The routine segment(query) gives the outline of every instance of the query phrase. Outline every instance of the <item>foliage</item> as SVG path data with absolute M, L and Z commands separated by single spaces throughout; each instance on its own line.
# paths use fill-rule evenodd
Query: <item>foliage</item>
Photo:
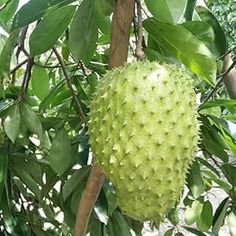
M 235 50 L 236 44 L 235 40 L 236 32 L 236 5 L 234 0 L 228 0 L 230 1 L 223 0 L 211 1 L 213 0 L 208 0 L 207 3 L 207 4 L 216 16 L 221 25 L 224 30 L 229 44 L 229 48 L 234 48 L 233 52 L 235 57 L 236 54 L 236 48 Z
M 72 235 L 78 203 L 89 175 L 92 155 L 89 151 L 89 138 L 87 134 L 87 120 L 91 96 L 96 88 L 96 84 L 108 69 L 108 50 L 110 41 L 113 0 L 47 0 L 39 1 L 31 0 L 25 5 L 18 8 L 19 0 L 1 0 L 0 5 L 0 135 L 0 230 L 6 235 Z M 199 111 L 201 123 L 201 139 L 198 152 L 187 179 L 186 192 L 183 202 L 185 211 L 185 223 L 178 220 L 178 208 L 172 210 L 166 218 L 172 226 L 165 235 L 180 235 L 184 229 L 196 235 L 205 235 L 209 233 L 216 236 L 228 215 L 231 235 L 235 235 L 236 192 L 236 163 L 234 159 L 236 155 L 236 135 L 231 127 L 236 120 L 235 111 L 236 102 L 229 99 L 223 88 L 214 87 L 217 71 L 221 70 L 222 60 L 215 61 L 227 51 L 225 35 L 217 19 L 218 14 L 214 15 L 206 8 L 194 6 L 194 1 L 181 0 L 177 1 L 163 0 L 159 1 L 162 6 L 161 10 L 155 0 L 145 0 L 142 4 L 144 38 L 143 49 L 147 59 L 177 64 L 185 68 L 194 79 L 195 90 L 199 98 Z M 110 182 L 106 179 L 90 219 L 88 230 L 90 234 L 98 236 L 131 235 L 131 229 L 137 235 L 141 235 L 143 224 L 124 216 L 116 205 L 115 190 Z M 131 46 L 129 54 L 129 61 L 135 60 L 133 53 L 138 40 L 137 33 L 140 27 L 136 22 L 137 10 L 131 34 Z M 226 196 L 215 211 L 209 197 L 214 188 L 222 189 Z M 226 25 L 226 34 L 229 39 L 234 20 L 231 25 Z M 157 226 L 157 222 L 152 222 L 152 226 Z M 231 40 L 231 46 L 236 42 Z

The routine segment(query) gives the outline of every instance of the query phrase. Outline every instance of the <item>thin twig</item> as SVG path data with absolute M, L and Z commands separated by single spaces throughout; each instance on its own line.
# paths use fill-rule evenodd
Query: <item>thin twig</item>
M 136 0 L 137 14 L 137 22 L 136 29 L 137 33 L 136 42 L 136 47 L 135 54 L 138 60 L 144 60 L 145 56 L 144 52 L 143 51 L 142 44 L 143 46 L 143 34 L 142 17 L 142 12 L 140 0 Z
M 227 55 L 231 53 L 236 47 L 236 46 L 226 52 L 222 55 L 215 60 L 218 61 L 223 58 Z
M 25 26 L 22 30 L 20 35 L 18 44 L 18 48 L 16 52 L 16 57 L 18 62 L 18 58 L 21 51 L 23 51 L 26 56 L 29 57 L 29 53 L 25 50 L 24 44 L 28 28 L 28 26 Z
M 219 87 L 223 81 L 224 77 L 235 67 L 236 63 L 236 61 L 234 61 L 229 67 L 228 69 L 221 74 L 217 76 L 218 81 L 214 88 L 211 91 L 207 96 L 205 100 L 203 101 L 205 102 L 209 100 L 213 95 Z
M 69 88 L 73 98 L 77 107 L 76 111 L 82 121 L 85 122 L 86 120 L 86 118 L 81 106 L 79 99 L 77 97 L 76 93 L 73 88 L 70 77 L 68 73 L 65 65 L 60 55 L 56 49 L 57 48 L 53 48 L 53 50 L 61 66 L 62 71 L 65 77 L 68 87 Z
M 26 63 L 30 60 L 28 58 L 24 60 L 20 63 L 15 66 L 10 72 L 10 74 L 14 73 L 14 72 L 24 65 Z
M 87 77 L 87 74 L 84 66 L 82 61 L 79 61 L 79 65 L 85 77 L 86 75 Z
M 18 98 L 20 100 L 22 100 L 26 92 L 28 85 L 31 75 L 31 70 L 34 64 L 34 58 L 29 58 L 28 61 L 25 73 L 23 79 L 20 92 Z

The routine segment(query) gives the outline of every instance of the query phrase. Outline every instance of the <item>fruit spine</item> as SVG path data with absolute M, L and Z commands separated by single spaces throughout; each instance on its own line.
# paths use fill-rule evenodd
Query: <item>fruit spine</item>
M 97 161 L 102 167 L 106 175 L 112 182 L 116 188 L 118 204 L 124 213 L 134 218 L 142 221 L 149 220 L 160 220 L 167 211 L 174 206 L 181 196 L 187 171 L 192 160 L 193 154 L 197 148 L 199 123 L 198 125 L 194 91 L 191 79 L 180 69 L 173 65 L 161 64 L 154 62 L 137 62 L 108 72 L 98 86 L 91 103 L 89 130 L 91 149 Z

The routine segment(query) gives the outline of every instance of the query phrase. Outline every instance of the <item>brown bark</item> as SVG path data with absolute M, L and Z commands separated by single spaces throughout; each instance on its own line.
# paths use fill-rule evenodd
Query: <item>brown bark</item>
M 109 63 L 110 68 L 118 67 L 124 64 L 127 59 L 129 42 L 129 34 L 131 23 L 133 18 L 134 10 L 134 4 L 135 0 L 116 0 L 114 10 L 112 25 L 111 44 L 110 48 Z M 87 183 L 82 195 L 77 213 L 75 227 L 74 236 L 85 236 L 90 216 L 102 186 L 105 177 L 99 165 L 95 163 L 92 167 Z
M 228 93 L 231 99 L 236 99 L 236 69 L 234 65 L 234 68 L 230 70 L 224 78 L 224 83 L 226 87 Z M 233 61 L 230 55 L 231 54 L 227 54 L 224 59 L 224 66 L 223 71 L 227 71 L 227 70 L 233 63 Z
M 76 221 L 74 232 L 74 236 L 82 236 L 86 235 L 87 226 L 89 221 L 92 210 L 100 192 L 104 179 L 105 178 L 99 165 L 95 164 L 91 169 L 90 175 L 87 182 L 86 186 L 82 194 L 78 210 L 77 212 Z
M 127 60 L 129 41 L 129 36 L 130 26 L 133 18 L 134 12 L 134 4 L 135 0 L 116 0 L 115 3 L 114 13 L 113 18 L 112 25 L 111 42 L 109 58 L 109 66 L 112 68 L 117 67 L 121 65 Z

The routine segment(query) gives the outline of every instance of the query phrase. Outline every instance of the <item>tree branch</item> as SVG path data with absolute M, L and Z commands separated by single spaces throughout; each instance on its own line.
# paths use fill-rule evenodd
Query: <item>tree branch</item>
M 73 98 L 77 107 L 76 111 L 82 122 L 85 122 L 86 120 L 86 118 L 81 106 L 79 99 L 78 99 L 76 94 L 73 88 L 70 77 L 67 71 L 64 63 L 60 55 L 56 49 L 57 48 L 53 48 L 53 50 L 61 66 L 61 68 L 66 80 L 68 88 L 69 88 Z
M 101 189 L 105 177 L 99 165 L 97 164 L 96 164 L 92 166 L 89 178 L 88 178 L 86 186 L 82 194 L 80 201 L 79 207 L 77 212 L 74 236 L 82 236 L 86 235 L 87 226 L 89 221 L 90 217 L 92 211 Z
M 34 58 L 29 58 L 28 61 L 26 68 L 26 69 L 23 79 L 20 92 L 18 98 L 20 100 L 22 100 L 26 92 L 28 85 L 31 75 L 31 70 L 34 64 Z
M 134 4 L 135 0 L 116 0 L 115 3 L 112 25 L 111 42 L 109 60 L 109 65 L 111 68 L 116 67 L 121 65 L 126 61 L 128 53 L 129 40 L 129 36 L 130 26 L 133 18 L 134 12 Z
M 143 51 L 142 44 L 143 46 L 143 34 L 142 17 L 142 10 L 140 0 L 136 0 L 137 12 L 137 19 L 136 32 L 136 45 L 135 54 L 138 60 L 144 60 L 145 56 L 144 52 Z
M 134 10 L 134 0 L 116 0 L 115 5 L 112 24 L 112 30 L 110 51 L 109 60 L 109 66 L 112 68 L 120 66 L 124 64 L 127 59 L 128 54 L 129 38 L 129 34 L 131 23 L 133 18 Z M 75 227 L 74 236 L 84 236 L 86 233 L 87 227 L 91 213 L 98 196 L 103 183 L 105 177 L 102 170 L 98 164 L 93 164 L 90 175 L 85 188 L 82 195 L 77 213 Z

